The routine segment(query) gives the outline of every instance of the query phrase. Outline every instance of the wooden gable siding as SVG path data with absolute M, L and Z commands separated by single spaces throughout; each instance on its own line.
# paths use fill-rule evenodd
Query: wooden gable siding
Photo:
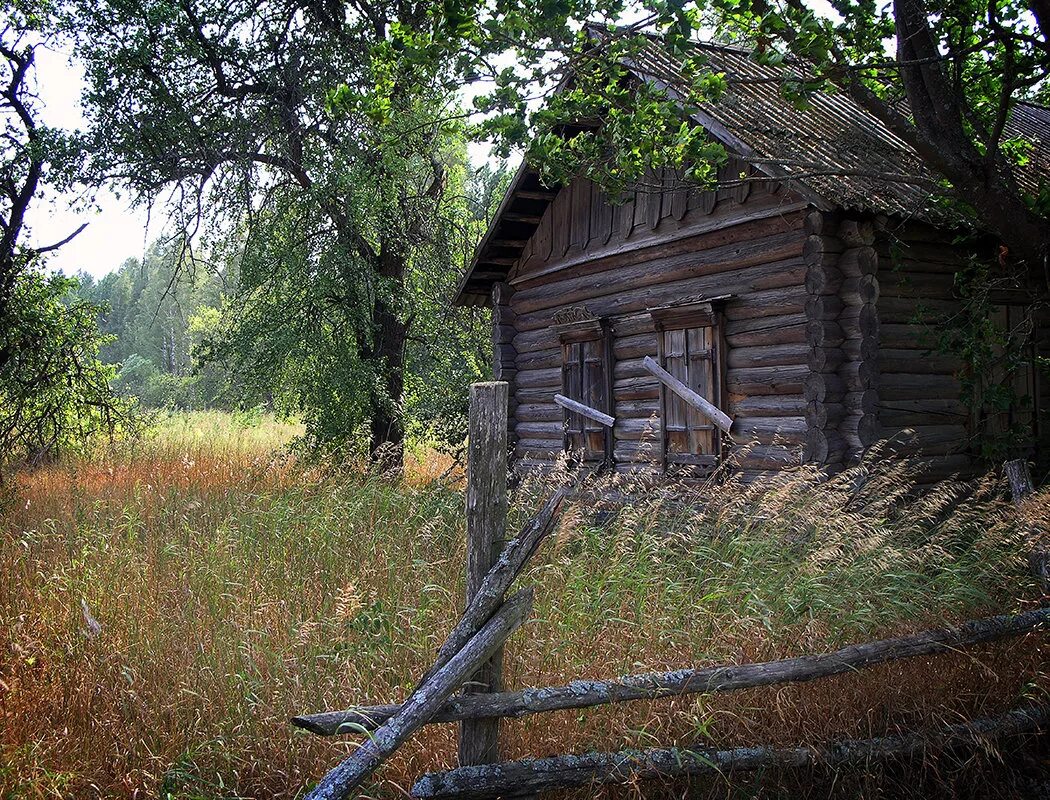
M 740 420 L 746 451 L 739 456 L 743 469 L 760 470 L 799 463 L 805 431 L 803 384 L 807 371 L 805 268 L 802 258 L 805 203 L 788 192 L 756 188 L 697 193 L 670 186 L 663 192 L 639 192 L 628 205 L 613 206 L 589 182 L 581 181 L 560 193 L 508 278 L 514 289 L 509 305 L 514 319 L 516 457 L 528 463 L 551 458 L 562 450 L 562 411 L 552 400 L 561 385 L 561 348 L 552 326 L 556 313 L 576 307 L 609 320 L 613 336 L 614 456 L 618 469 L 654 469 L 660 455 L 659 384 L 642 366 L 643 357 L 657 354 L 657 337 L 648 309 L 701 297 L 733 294 L 724 315 L 727 411 Z

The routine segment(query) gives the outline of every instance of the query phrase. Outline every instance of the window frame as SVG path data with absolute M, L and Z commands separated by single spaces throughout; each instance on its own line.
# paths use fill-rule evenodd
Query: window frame
M 684 331 L 686 351 L 683 355 L 687 370 L 691 369 L 691 360 L 688 352 L 689 330 L 707 329 L 706 337 L 709 347 L 711 397 L 699 389 L 697 380 L 687 372 L 683 382 L 703 396 L 719 409 L 725 411 L 723 403 L 727 394 L 725 378 L 725 343 L 722 308 L 726 297 L 649 309 L 657 339 L 657 361 L 661 367 L 671 372 L 667 364 L 666 334 L 675 331 Z M 722 461 L 726 440 L 721 430 L 709 421 L 693 426 L 689 421 L 690 416 L 699 414 L 660 382 L 659 406 L 661 423 L 660 449 L 662 468 L 665 472 L 673 468 L 690 469 L 705 475 L 714 470 Z M 670 451 L 668 423 L 673 402 L 680 403 L 685 411 L 685 433 L 701 430 L 711 431 L 712 453 L 676 453 Z
M 588 405 L 613 416 L 613 373 L 614 369 L 612 331 L 608 320 L 604 318 L 588 318 L 554 325 L 562 351 L 561 363 L 562 395 Z M 592 422 L 563 408 L 563 452 L 570 455 L 578 454 L 584 463 L 599 463 L 610 466 L 613 462 L 614 435 L 611 427 Z M 592 404 L 583 389 L 577 397 L 570 386 L 570 361 L 568 354 L 573 345 L 579 345 L 579 357 L 578 366 L 582 388 L 587 378 L 587 363 L 584 344 L 598 342 L 598 351 L 601 355 L 602 373 L 601 397 L 604 408 L 598 408 Z M 602 448 L 588 448 L 590 436 L 600 430 L 602 438 Z M 574 417 L 580 417 L 580 431 L 574 431 L 570 427 Z M 581 437 L 582 448 L 572 448 L 572 436 Z

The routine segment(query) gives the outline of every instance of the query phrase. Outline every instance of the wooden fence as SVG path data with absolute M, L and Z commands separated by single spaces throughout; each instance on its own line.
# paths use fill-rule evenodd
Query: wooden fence
M 466 609 L 429 668 L 403 703 L 359 707 L 294 717 L 292 724 L 322 736 L 356 733 L 367 736 L 358 749 L 326 775 L 307 800 L 345 799 L 423 724 L 459 722 L 459 768 L 421 776 L 412 789 L 413 798 L 525 798 L 545 790 L 777 766 L 850 765 L 877 758 L 914 754 L 928 747 L 971 747 L 991 738 L 1035 733 L 1050 725 L 1050 709 L 1035 706 L 919 734 L 830 743 L 823 747 L 752 747 L 730 750 L 666 748 L 500 761 L 500 720 L 539 713 L 688 694 L 722 692 L 767 685 L 813 680 L 892 661 L 954 651 L 966 646 L 1043 629 L 1050 625 L 1050 608 L 974 621 L 960 626 L 849 646 L 831 653 L 743 665 L 729 665 L 644 674 L 603 681 L 575 681 L 565 686 L 505 692 L 501 682 L 502 646 L 531 610 L 532 590 L 526 587 L 506 599 L 510 587 L 553 528 L 569 489 L 560 488 L 510 542 L 506 542 L 508 385 L 500 381 L 471 385 L 466 501 L 467 544 Z

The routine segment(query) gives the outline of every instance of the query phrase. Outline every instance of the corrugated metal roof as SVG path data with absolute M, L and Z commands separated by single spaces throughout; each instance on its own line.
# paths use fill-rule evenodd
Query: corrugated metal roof
M 914 149 L 845 93 L 814 92 L 803 107 L 793 103 L 780 92 L 786 71 L 796 67 L 760 65 L 747 49 L 701 42 L 693 46 L 705 54 L 712 70 L 726 73 L 729 89 L 721 99 L 703 105 L 693 118 L 730 149 L 752 161 L 759 171 L 781 179 L 820 206 L 939 220 L 945 216 L 934 204 L 936 181 Z M 536 202 L 537 174 L 524 167 L 518 173 L 461 283 L 456 302 L 466 305 L 488 305 L 491 283 L 506 274 L 549 202 Z M 1028 165 L 1016 173 L 1023 190 L 1034 193 L 1050 176 L 1050 108 L 1019 102 L 1005 130 L 1008 137 L 1022 136 L 1033 143 Z M 670 93 L 685 96 L 682 66 L 655 38 L 645 45 L 628 66 L 641 78 L 663 84 Z

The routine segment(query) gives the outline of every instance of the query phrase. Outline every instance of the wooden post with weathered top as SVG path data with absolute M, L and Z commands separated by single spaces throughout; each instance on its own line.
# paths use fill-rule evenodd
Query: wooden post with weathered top
M 507 482 L 507 448 L 509 383 L 500 381 L 471 384 L 470 391 L 466 502 L 467 565 L 466 570 L 466 600 L 468 605 L 481 587 L 482 581 L 497 560 L 506 540 L 506 521 L 508 505 Z M 465 766 L 493 763 L 499 760 L 498 734 L 499 718 L 463 720 L 460 726 L 459 747 L 459 764 Z M 502 652 L 500 648 L 464 687 L 464 693 L 501 691 Z

